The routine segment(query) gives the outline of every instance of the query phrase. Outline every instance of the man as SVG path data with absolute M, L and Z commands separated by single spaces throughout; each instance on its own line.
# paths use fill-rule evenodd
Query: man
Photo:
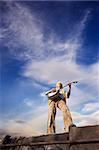
M 62 111 L 64 124 L 64 128 L 65 132 L 69 132 L 69 128 L 73 123 L 70 112 L 68 108 L 66 103 L 66 99 L 70 97 L 71 89 L 71 84 L 67 84 L 69 85 L 69 89 L 67 93 L 64 91 L 63 86 L 61 82 L 57 82 L 56 87 L 57 88 L 55 88 L 50 91 L 50 93 L 59 91 L 60 95 L 61 93 L 61 98 L 59 99 L 55 98 L 57 99 L 53 100 L 49 98 L 48 99 L 48 109 L 49 107 L 48 112 L 48 123 L 47 132 L 48 134 L 55 133 L 55 123 L 56 109 L 57 107 Z

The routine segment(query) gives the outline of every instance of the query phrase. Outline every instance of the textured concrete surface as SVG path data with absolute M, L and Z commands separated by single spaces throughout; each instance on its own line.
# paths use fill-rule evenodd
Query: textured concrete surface
M 69 133 L 55 134 L 49 135 L 45 135 L 34 137 L 28 137 L 30 138 L 22 137 L 12 137 L 8 135 L 4 138 L 0 147 L 0 150 L 99 150 L 99 125 L 95 125 L 97 126 L 93 126 L 77 127 L 71 127 Z

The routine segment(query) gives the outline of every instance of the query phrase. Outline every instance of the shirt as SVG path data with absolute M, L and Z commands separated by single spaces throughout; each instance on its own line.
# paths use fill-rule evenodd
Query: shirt
M 60 89 L 59 94 L 60 92 L 60 97 L 64 100 L 65 100 L 66 103 L 67 93 L 64 89 Z M 48 98 L 48 105 L 50 105 L 50 104 L 52 100 L 53 99 Z

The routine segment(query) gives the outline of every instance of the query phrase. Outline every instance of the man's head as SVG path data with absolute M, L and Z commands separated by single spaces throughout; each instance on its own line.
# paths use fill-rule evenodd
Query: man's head
M 61 82 L 59 80 L 56 84 L 56 88 L 59 89 L 63 88 L 63 86 Z

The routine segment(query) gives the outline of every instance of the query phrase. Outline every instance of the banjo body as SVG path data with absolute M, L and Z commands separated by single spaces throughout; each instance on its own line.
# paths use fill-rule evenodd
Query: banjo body
M 63 93 L 62 95 L 59 91 L 55 92 L 52 92 L 47 95 L 48 97 L 48 99 L 50 99 L 54 101 L 58 101 L 59 100 L 64 99 Z

